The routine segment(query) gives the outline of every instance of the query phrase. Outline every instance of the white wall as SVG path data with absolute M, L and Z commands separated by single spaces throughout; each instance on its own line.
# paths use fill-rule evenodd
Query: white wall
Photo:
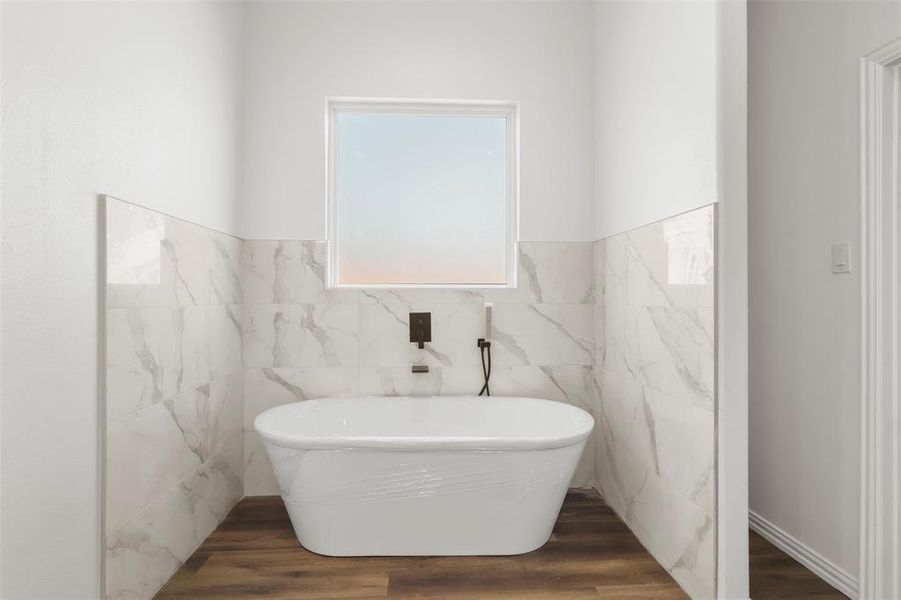
M 717 7 L 714 1 L 630 2 L 598 2 L 596 9 L 595 121 L 596 125 L 595 173 L 596 179 L 595 238 L 603 238 L 717 201 L 716 184 L 717 152 Z
M 95 598 L 99 595 L 98 354 L 97 194 L 107 193 L 222 230 L 235 232 L 240 68 L 241 5 L 198 3 L 2 3 L 2 88 L 3 118 L 2 177 L 2 411 L 2 598 L 11 600 L 19 598 Z
M 507 99 L 521 101 L 521 239 L 536 241 L 592 241 L 593 161 L 593 5 L 589 3 L 545 2 L 484 2 L 480 3 L 432 2 L 355 3 L 339 2 L 285 3 L 271 2 L 248 4 L 246 25 L 245 202 L 242 218 L 242 236 L 260 239 L 325 239 L 324 101 L 328 95 Z
M 901 35 L 901 2 L 818 2 L 769 1 L 750 4 L 750 349 L 750 509 L 803 542 L 855 577 L 858 570 L 859 424 L 859 267 L 854 274 L 834 275 L 830 273 L 830 244 L 850 240 L 854 265 L 859 255 L 858 103 L 859 91 L 859 57 Z
M 717 404 L 716 426 L 717 438 L 717 594 L 721 599 L 745 599 L 749 597 L 748 486 L 748 132 L 747 105 L 748 87 L 747 2 L 730 0 L 718 5 L 718 76 L 717 187 L 718 193 L 716 241 L 716 366 Z

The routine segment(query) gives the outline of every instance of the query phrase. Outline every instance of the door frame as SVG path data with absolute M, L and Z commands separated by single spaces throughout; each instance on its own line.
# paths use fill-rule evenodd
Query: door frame
M 901 38 L 861 58 L 860 75 L 861 295 L 861 432 L 860 559 L 858 597 L 862 599 L 901 598 L 898 570 L 901 563 L 901 516 L 899 488 L 901 484 L 901 415 L 899 401 L 899 339 L 901 332 L 899 317 L 901 261 L 899 257 L 899 207 L 901 203 L 899 134 L 901 113 Z

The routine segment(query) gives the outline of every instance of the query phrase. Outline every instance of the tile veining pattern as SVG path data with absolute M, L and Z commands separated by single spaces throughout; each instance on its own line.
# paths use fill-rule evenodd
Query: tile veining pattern
M 244 242 L 242 269 L 244 300 L 245 493 L 252 496 L 279 493 L 264 450 L 252 426 L 255 415 L 272 406 L 318 397 L 343 394 L 384 395 L 440 395 L 477 393 L 482 383 L 480 356 L 475 340 L 483 335 L 483 302 L 494 302 L 492 394 L 542 397 L 574 404 L 590 410 L 593 391 L 593 250 L 590 242 L 521 242 L 517 289 L 326 289 L 326 243 L 322 241 L 270 241 L 248 240 Z M 432 341 L 421 351 L 408 341 L 408 314 L 421 311 L 432 312 Z M 574 488 L 593 485 L 593 450 L 587 448 L 573 482 Z M 429 364 L 430 374 L 411 374 L 411 364 Z
M 211 230 L 114 199 L 106 198 L 106 238 L 107 276 L 105 325 L 106 335 L 106 580 L 107 598 L 149 599 L 207 537 L 243 495 L 242 377 L 241 330 L 240 240 Z
M 714 329 L 714 208 L 710 206 L 595 242 L 595 321 L 597 393 L 594 397 L 597 485 L 607 504 L 617 512 L 647 548 L 693 598 L 713 598 L 715 590 L 715 540 L 716 534 L 714 450 L 715 438 Z
M 483 334 L 483 302 L 494 302 L 492 394 L 542 397 L 574 404 L 592 412 L 597 424 L 573 480 L 573 487 L 596 487 L 654 556 L 694 598 L 714 597 L 715 564 L 713 206 L 595 242 L 521 242 L 517 289 L 326 289 L 326 242 L 243 240 L 112 199 L 107 204 L 106 408 L 107 412 L 107 595 L 111 598 L 150 598 L 242 497 L 279 493 L 268 459 L 252 426 L 255 416 L 271 406 L 331 395 L 439 395 L 476 393 L 481 385 L 480 356 L 474 341 Z M 408 313 L 432 312 L 433 342 L 421 350 L 408 342 Z M 430 374 L 411 374 L 411 364 L 428 364 Z

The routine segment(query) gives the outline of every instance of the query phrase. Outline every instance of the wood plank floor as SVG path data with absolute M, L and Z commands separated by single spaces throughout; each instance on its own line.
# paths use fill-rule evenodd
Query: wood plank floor
M 794 599 L 817 600 L 848 600 L 846 596 L 832 587 L 802 565 L 767 541 L 753 530 L 750 534 L 750 581 L 751 599 L 758 600 Z
M 508 557 L 399 557 L 335 558 L 316 555 L 299 546 L 280 497 L 244 498 L 156 596 L 158 600 L 263 598 L 293 600 L 320 600 L 392 598 L 446 600 L 579 600 L 584 599 L 667 600 L 687 597 L 619 519 L 594 492 L 571 492 L 567 497 L 549 543 L 530 554 Z M 838 600 L 847 598 L 754 532 L 750 533 L 751 593 L 753 600 L 797 599 L 816 600 Z
M 461 600 L 576 600 L 587 599 L 660 600 L 686 597 L 668 574 L 647 552 L 614 513 L 593 492 L 576 492 L 568 494 L 550 541 L 540 549 L 525 555 L 506 557 L 387 557 L 342 558 L 324 557 L 307 551 L 298 544 L 280 497 L 257 497 L 244 499 L 155 597 L 159 599 L 212 598 L 220 599 L 247 598 L 314 600 L 386 598 Z

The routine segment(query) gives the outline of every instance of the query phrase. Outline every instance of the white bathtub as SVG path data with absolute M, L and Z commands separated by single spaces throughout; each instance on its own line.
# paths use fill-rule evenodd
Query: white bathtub
M 254 429 L 262 436 L 299 542 L 314 553 L 336 556 L 449 555 L 505 555 L 525 553 L 542 546 L 549 537 L 586 440 L 595 422 L 589 414 L 576 407 L 552 401 L 515 397 L 348 397 L 306 401 L 272 408 L 257 416 Z

